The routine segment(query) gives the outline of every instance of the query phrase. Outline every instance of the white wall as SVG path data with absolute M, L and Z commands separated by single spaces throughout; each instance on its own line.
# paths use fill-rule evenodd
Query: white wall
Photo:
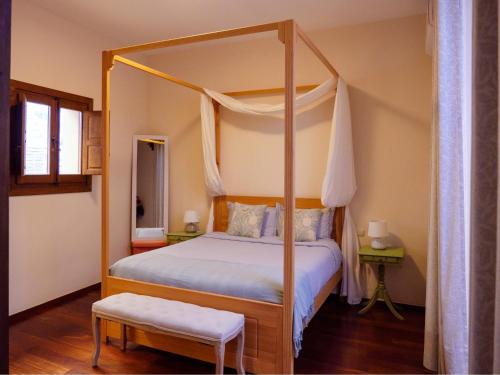
M 418 305 L 425 304 L 426 253 L 430 165 L 431 59 L 425 53 L 425 18 L 418 16 L 381 22 L 329 29 L 309 34 L 321 50 L 344 77 L 349 86 L 353 125 L 353 133 L 358 190 L 352 204 L 353 215 L 360 230 L 366 230 L 368 219 L 383 218 L 388 220 L 393 243 L 407 247 L 407 256 L 402 267 L 392 267 L 387 270 L 387 283 L 394 299 L 399 302 Z M 170 158 L 170 223 L 173 230 L 182 229 L 182 213 L 189 208 L 198 209 L 203 215 L 202 227 L 207 221 L 209 201 L 205 193 L 200 135 L 199 93 L 151 77 L 149 117 L 152 128 L 163 130 L 171 139 Z M 284 86 L 284 46 L 275 38 L 240 41 L 175 49 L 149 58 L 150 64 L 161 70 L 205 87 L 226 91 Z M 221 131 L 221 172 L 228 194 L 270 196 L 283 194 L 283 129 L 281 121 L 260 117 L 236 114 L 223 109 Z M 296 186 L 298 197 L 319 197 L 325 168 L 333 102 L 331 101 L 297 118 Z M 299 84 L 318 83 L 328 78 L 328 72 L 303 44 L 299 43 L 297 55 L 297 80 Z M 365 295 L 373 291 L 375 280 L 370 272 Z M 283 100 L 272 96 L 270 102 Z M 260 102 L 266 98 L 250 98 Z M 369 239 L 363 236 L 362 240 L 365 244 Z
M 94 177 L 92 192 L 67 194 L 15 197 L 10 197 L 10 292 L 9 309 L 11 314 L 21 311 L 100 281 L 100 195 L 101 177 Z M 94 109 L 100 109 L 101 93 L 101 50 L 118 47 L 121 44 L 106 39 L 37 7 L 28 0 L 13 1 L 11 75 L 14 79 L 94 98 Z M 146 128 L 146 79 L 144 75 L 121 66 L 115 66 L 112 73 L 111 129 L 111 219 L 110 242 L 111 262 L 127 254 L 130 240 L 130 193 L 132 146 L 132 135 Z

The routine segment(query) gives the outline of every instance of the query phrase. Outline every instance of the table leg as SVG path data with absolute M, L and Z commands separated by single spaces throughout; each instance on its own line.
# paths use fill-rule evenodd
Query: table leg
M 361 315 L 365 313 L 370 310 L 377 300 L 378 299 L 379 291 L 378 285 L 377 288 L 375 290 L 373 295 L 364 308 L 359 311 L 358 312 L 359 315 Z
M 404 318 L 397 312 L 396 308 L 392 302 L 386 288 L 385 283 L 385 265 L 382 263 L 378 265 L 378 283 L 373 295 L 365 307 L 358 312 L 360 315 L 365 313 L 371 309 L 377 300 L 378 298 L 382 298 L 389 309 L 396 318 L 400 320 L 404 320 Z
M 385 302 L 389 309 L 396 318 L 400 320 L 404 320 L 404 317 L 398 313 L 395 307 L 392 302 L 388 293 L 387 290 L 384 289 L 383 293 L 383 297 L 384 301 Z
M 371 309 L 378 299 L 380 297 L 384 298 L 383 297 L 383 293 L 385 289 L 385 268 L 383 264 L 379 264 L 378 267 L 378 283 L 373 295 L 365 307 L 358 312 L 360 315 L 365 313 Z

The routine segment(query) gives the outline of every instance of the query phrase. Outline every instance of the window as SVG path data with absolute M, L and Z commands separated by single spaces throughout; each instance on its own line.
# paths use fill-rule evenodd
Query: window
M 101 151 L 100 112 L 92 112 L 92 99 L 12 80 L 11 85 L 11 190 L 11 195 L 24 195 L 62 193 L 91 191 L 91 174 L 100 174 Z

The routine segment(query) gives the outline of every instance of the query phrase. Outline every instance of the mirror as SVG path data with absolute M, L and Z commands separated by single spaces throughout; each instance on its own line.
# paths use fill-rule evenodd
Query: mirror
M 168 139 L 166 136 L 150 135 L 134 135 L 133 140 L 132 200 L 131 225 L 132 230 L 131 237 L 132 241 L 143 240 L 165 240 L 165 236 L 168 231 Z

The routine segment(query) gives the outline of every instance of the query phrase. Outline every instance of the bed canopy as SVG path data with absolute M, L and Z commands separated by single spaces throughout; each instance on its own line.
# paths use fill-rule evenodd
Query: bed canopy
M 295 202 L 294 169 L 296 113 L 310 109 L 335 95 L 335 100 L 326 170 L 322 186 L 321 202 L 327 207 L 338 207 L 345 206 L 345 212 L 341 246 L 344 259 L 344 273 L 341 293 L 348 296 L 348 303 L 359 303 L 361 296 L 358 279 L 357 250 L 359 246 L 354 223 L 349 210 L 349 204 L 356 191 L 349 98 L 346 84 L 326 58 L 293 20 L 279 22 L 209 33 L 115 49 L 103 52 L 103 85 L 102 102 L 104 137 L 103 152 L 102 209 L 102 280 L 103 294 L 106 293 L 109 264 L 109 207 L 110 75 L 114 63 L 119 62 L 199 92 L 201 97 L 202 140 L 207 191 L 213 198 L 226 194 L 217 164 L 216 125 L 216 117 L 214 106 L 221 105 L 234 111 L 251 114 L 284 117 L 285 129 L 285 172 L 284 259 L 283 306 L 282 337 L 284 345 L 282 372 L 293 373 L 292 322 L 294 295 L 294 231 L 293 226 Z M 237 100 L 233 97 L 209 90 L 123 57 L 123 54 L 150 50 L 191 43 L 270 31 L 278 31 L 278 37 L 285 47 L 285 88 L 248 91 L 247 94 L 285 93 L 285 102 L 277 105 L 261 104 L 250 104 Z M 296 97 L 296 91 L 300 88 L 295 85 L 295 53 L 297 38 L 301 39 L 315 54 L 332 74 L 332 78 L 317 86 L 306 86 L 311 91 Z

